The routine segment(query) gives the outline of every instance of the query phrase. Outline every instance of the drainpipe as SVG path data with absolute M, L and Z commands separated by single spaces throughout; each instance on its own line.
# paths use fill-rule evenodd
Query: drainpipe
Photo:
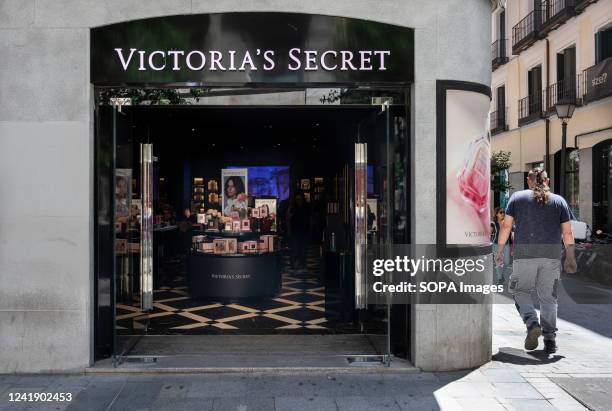
M 551 172 L 550 167 L 550 121 L 549 117 L 545 117 L 545 169 L 549 173 Z M 549 100 L 550 72 L 550 66 L 549 45 L 549 41 L 546 37 L 546 69 L 547 67 L 546 76 L 546 96 L 547 100 L 544 105 L 549 106 L 548 98 Z

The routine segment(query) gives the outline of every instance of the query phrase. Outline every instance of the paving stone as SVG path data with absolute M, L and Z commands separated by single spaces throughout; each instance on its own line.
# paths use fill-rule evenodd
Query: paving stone
M 162 386 L 162 383 L 154 382 L 126 382 L 119 394 L 113 402 L 109 410 L 125 410 L 146 409 L 150 408 L 153 403 L 158 396 Z
M 441 396 L 453 398 L 471 398 L 494 397 L 496 392 L 492 384 L 488 382 L 457 382 L 446 385 L 435 391 L 437 397 Z
M 608 410 L 612 409 L 612 378 L 577 378 L 575 379 L 561 379 L 557 381 L 562 387 L 566 391 L 573 397 L 580 402 L 586 405 L 589 409 L 602 410 Z
M 182 398 L 186 397 L 191 384 L 184 382 L 168 382 L 163 384 L 159 392 L 158 396 L 161 400 L 161 398 Z
M 336 398 L 336 402 L 339 411 L 357 411 L 384 410 L 389 411 L 401 409 L 393 398 L 383 397 L 374 397 L 351 396 L 347 397 L 342 397 Z
M 212 410 L 215 411 L 269 411 L 275 409 L 275 405 L 274 398 L 264 398 L 252 397 L 248 398 L 233 397 L 229 398 L 220 398 L 214 399 Z
M 499 382 L 501 383 L 506 382 L 510 383 L 521 382 L 526 382 L 519 372 L 513 370 L 505 369 L 490 369 L 488 370 L 483 370 L 482 373 L 489 381 L 494 382 Z
M 301 397 L 275 397 L 275 411 L 300 411 L 304 410 L 331 411 L 337 411 L 337 406 L 335 401 L 333 398 L 325 397 L 317 397 L 311 396 L 307 398 Z
M 511 399 L 506 407 L 513 411 L 555 411 L 555 408 L 547 400 L 525 399 Z
M 190 384 L 187 395 L 189 397 L 227 397 L 236 398 L 250 395 L 249 390 L 247 390 L 247 382 L 239 382 L 231 380 L 208 380 L 206 381 L 195 381 Z M 255 393 L 256 395 L 259 390 L 258 388 Z
M 81 410 L 97 411 L 98 410 L 107 410 L 107 409 L 115 397 L 122 389 L 125 383 L 122 381 L 117 382 L 112 382 L 92 383 L 84 390 L 79 393 L 67 409 L 76 411 Z
M 431 395 L 403 395 L 395 397 L 395 402 L 398 404 L 402 411 L 440 411 L 440 406 L 438 402 L 432 393 Z
M 213 407 L 213 400 L 204 398 L 157 398 L 151 405 L 151 411 L 174 411 L 178 410 L 185 411 L 210 411 Z
M 570 400 L 553 398 L 548 400 L 554 408 L 560 411 L 584 411 L 588 409 L 577 401 L 572 398 Z
M 497 397 L 503 397 L 509 399 L 542 399 L 543 397 L 537 390 L 527 383 L 492 383 Z
M 464 398 L 460 399 L 456 399 L 463 409 L 468 410 L 475 410 L 498 411 L 506 411 L 506 408 L 498 401 L 494 398 L 476 399 L 471 399 Z

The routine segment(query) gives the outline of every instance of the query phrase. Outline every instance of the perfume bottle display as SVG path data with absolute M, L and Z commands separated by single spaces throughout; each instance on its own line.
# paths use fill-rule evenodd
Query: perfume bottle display
M 474 208 L 479 214 L 487 209 L 489 198 L 490 168 L 490 144 L 487 134 L 474 139 L 470 144 L 462 166 L 459 171 L 457 177 L 459 188 L 462 198 Z

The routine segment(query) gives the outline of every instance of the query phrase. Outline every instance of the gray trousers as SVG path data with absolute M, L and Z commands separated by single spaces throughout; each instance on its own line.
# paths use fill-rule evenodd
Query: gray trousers
M 509 280 L 509 292 L 513 295 L 517 309 L 527 327 L 537 323 L 541 323 L 544 340 L 554 340 L 556 335 L 557 305 L 557 290 L 561 268 L 561 261 L 557 259 L 541 258 L 531 258 L 529 259 L 515 259 L 513 263 L 513 271 Z M 540 307 L 540 322 L 537 317 L 531 293 L 536 290 Z

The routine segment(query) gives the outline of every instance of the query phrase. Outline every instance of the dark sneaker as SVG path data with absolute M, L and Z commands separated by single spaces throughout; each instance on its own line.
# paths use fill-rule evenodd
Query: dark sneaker
M 555 340 L 544 340 L 544 351 L 548 354 L 553 354 L 557 352 L 557 346 Z
M 542 334 L 542 330 L 539 324 L 536 323 L 528 327 L 527 335 L 525 339 L 524 348 L 529 351 L 535 350 L 538 346 L 538 339 Z

